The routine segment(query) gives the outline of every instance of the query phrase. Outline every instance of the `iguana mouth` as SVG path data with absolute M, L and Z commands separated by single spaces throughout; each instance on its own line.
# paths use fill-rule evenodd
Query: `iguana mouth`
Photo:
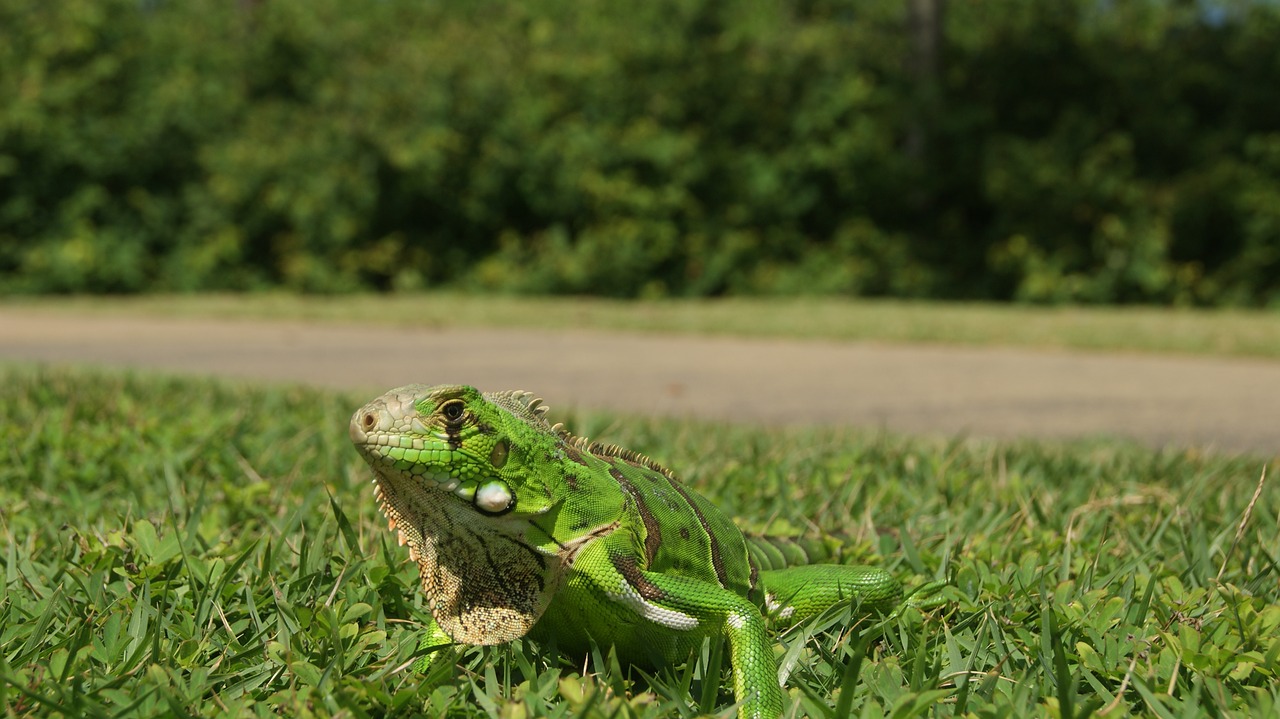
M 448 441 L 447 433 L 430 431 L 418 415 L 415 403 L 417 386 L 409 386 L 389 393 L 357 410 L 353 415 L 349 424 L 350 439 L 380 478 L 398 478 L 406 481 L 423 480 L 446 492 L 453 492 L 461 482 L 446 471 L 431 471 L 418 460 L 420 452 L 429 451 L 431 443 Z
M 432 495 L 455 492 L 462 482 L 445 471 L 427 471 L 424 465 L 412 461 L 407 469 L 404 460 L 417 458 L 417 453 L 426 447 L 425 440 L 431 436 L 417 415 L 415 404 L 416 392 L 407 387 L 400 390 L 394 390 L 362 407 L 353 414 L 349 424 L 349 437 L 373 471 L 374 494 L 380 511 L 387 520 L 389 529 L 396 532 L 401 545 L 409 544 L 412 558 L 416 561 L 422 537 L 421 529 L 408 520 L 412 517 L 422 516 L 426 508 L 413 505 L 439 502 Z

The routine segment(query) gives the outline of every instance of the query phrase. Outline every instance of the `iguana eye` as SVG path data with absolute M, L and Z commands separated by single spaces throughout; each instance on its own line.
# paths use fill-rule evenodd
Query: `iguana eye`
M 460 400 L 453 400 L 444 404 L 441 408 L 441 412 L 447 421 L 452 422 L 456 422 L 460 420 L 464 413 L 464 403 Z

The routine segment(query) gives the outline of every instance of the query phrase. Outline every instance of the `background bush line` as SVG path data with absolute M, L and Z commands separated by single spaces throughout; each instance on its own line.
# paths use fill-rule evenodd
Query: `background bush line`
M 905 1 L 530 0 L 522 3 L 304 0 L 0 0 L 0 291 L 11 293 L 231 290 L 277 287 L 316 292 L 447 287 L 529 293 L 588 293 L 608 296 L 830 294 L 1063 302 L 1280 305 L 1280 5 L 1242 0 L 1196 3 L 1155 0 L 979 0 L 947 4 L 941 60 L 932 76 L 912 62 Z

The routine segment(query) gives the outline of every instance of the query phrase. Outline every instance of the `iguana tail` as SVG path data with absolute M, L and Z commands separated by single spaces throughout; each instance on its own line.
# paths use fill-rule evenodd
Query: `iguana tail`
M 761 570 L 776 570 L 813 564 L 841 564 L 847 556 L 848 542 L 839 537 L 830 535 L 797 537 L 747 534 L 746 538 L 749 552 Z

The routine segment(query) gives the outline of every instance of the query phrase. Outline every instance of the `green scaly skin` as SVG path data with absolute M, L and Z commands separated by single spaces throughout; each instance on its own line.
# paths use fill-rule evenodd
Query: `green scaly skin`
M 897 580 L 880 568 L 835 565 L 787 566 L 808 556 L 798 545 L 749 539 L 708 501 L 682 485 L 671 472 L 641 455 L 614 446 L 591 443 L 545 421 L 540 401 L 523 392 L 482 393 L 472 387 L 411 385 L 391 391 L 356 411 L 350 423 L 351 439 L 375 472 L 376 495 L 388 522 L 417 563 L 434 620 L 426 644 L 492 645 L 523 637 L 551 638 L 568 651 L 587 651 L 590 638 L 602 646 L 613 645 L 625 660 L 659 666 L 687 659 L 706 637 L 728 639 L 738 717 L 775 719 L 783 711 L 783 698 L 765 620 L 798 622 L 851 598 L 868 612 L 888 612 L 898 605 L 903 594 Z

